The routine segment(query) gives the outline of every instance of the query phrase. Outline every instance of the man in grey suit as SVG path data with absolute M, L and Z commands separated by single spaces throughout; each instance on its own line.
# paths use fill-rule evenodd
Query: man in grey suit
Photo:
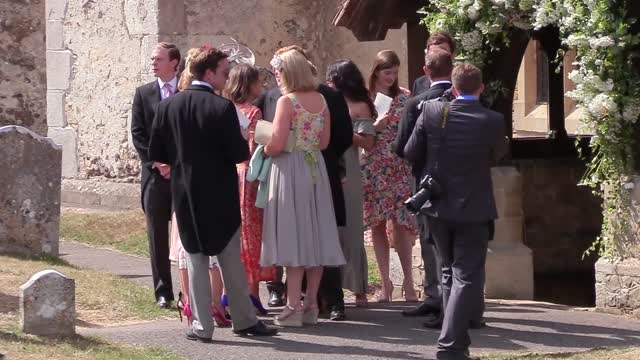
M 443 191 L 431 197 L 431 205 L 420 210 L 428 216 L 428 223 L 442 261 L 442 279 L 444 318 L 438 345 L 437 359 L 472 359 L 469 355 L 469 324 L 482 302 L 484 269 L 488 244 L 493 235 L 493 222 L 497 217 L 496 205 L 494 200 L 490 167 L 492 162 L 502 157 L 506 152 L 504 117 L 500 114 L 485 108 L 479 103 L 479 97 L 484 89 L 481 71 L 473 65 L 463 63 L 454 69 L 452 75 L 453 86 L 459 95 L 452 103 L 438 102 L 425 103 L 422 116 L 418 121 L 404 151 L 405 156 L 411 163 L 427 155 L 426 165 L 422 175 L 429 173 L 435 178 Z

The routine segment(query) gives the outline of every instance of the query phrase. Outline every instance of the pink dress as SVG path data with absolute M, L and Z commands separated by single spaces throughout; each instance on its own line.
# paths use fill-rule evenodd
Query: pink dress
M 263 210 L 255 207 L 258 186 L 258 182 L 250 182 L 246 181 L 246 174 L 249 165 L 249 161 L 237 165 L 239 182 L 241 217 L 241 258 L 244 265 L 247 276 L 248 283 L 253 284 L 263 281 L 275 281 L 276 277 L 276 271 L 274 267 L 261 267 L 259 263 L 261 254 L 262 240 Z M 258 108 L 248 102 L 243 104 L 236 104 L 239 110 L 250 120 L 249 128 L 249 144 L 251 156 L 253 154 L 257 145 L 254 141 L 254 132 L 258 120 L 262 118 L 262 113 Z
M 395 140 L 404 103 L 409 98 L 410 93 L 407 89 L 401 88 L 401 93 L 393 99 L 389 113 L 389 123 L 385 129 L 377 134 L 376 141 L 373 149 L 369 151 L 364 151 L 361 161 L 362 165 L 364 204 L 364 217 L 365 227 L 370 228 L 392 219 L 411 232 L 416 233 L 416 223 L 415 216 L 404 207 L 403 202 L 412 195 L 414 182 L 410 165 L 407 161 L 398 157 L 392 150 L 392 144 Z

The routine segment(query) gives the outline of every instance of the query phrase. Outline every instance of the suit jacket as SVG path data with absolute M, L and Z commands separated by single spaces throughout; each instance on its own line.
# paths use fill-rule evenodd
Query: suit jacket
M 413 163 L 427 155 L 427 163 L 424 172 L 428 169 L 433 169 L 435 158 L 439 156 L 438 170 L 433 174 L 443 189 L 443 193 L 432 200 L 432 206 L 425 214 L 445 220 L 466 223 L 480 223 L 490 221 L 497 218 L 490 168 L 492 163 L 506 154 L 505 127 L 503 115 L 483 107 L 477 100 L 454 100 L 451 104 L 444 137 L 439 154 L 436 148 L 441 129 L 442 111 L 446 102 L 425 102 L 424 116 L 420 118 L 404 150 L 406 158 Z
M 213 93 L 212 89 L 206 86 L 193 85 L 186 90 L 162 101 L 158 106 L 151 133 L 149 148 L 149 160 L 171 164 L 171 191 L 181 239 L 187 253 L 200 253 L 211 256 L 219 254 L 227 245 L 241 224 L 238 179 L 236 166 L 249 158 L 249 149 L 247 141 L 242 136 L 235 107 L 232 102 Z
M 406 102 L 400 122 L 396 138 L 392 146 L 394 151 L 399 157 L 404 158 L 404 149 L 415 127 L 415 125 L 422 111 L 422 107 L 418 105 L 424 101 L 436 99 L 440 98 L 446 90 L 450 89 L 452 85 L 449 83 L 441 83 L 433 86 L 423 93 L 410 99 Z M 412 174 L 419 180 L 425 161 L 423 157 L 412 164 Z
M 161 94 L 159 85 L 157 79 L 151 82 L 141 86 L 136 89 L 132 106 L 132 118 L 131 125 L 132 141 L 141 161 L 141 196 L 144 197 L 145 190 L 151 175 L 154 170 L 151 168 L 153 161 L 149 159 L 148 152 L 151 130 L 157 106 L 161 101 Z M 144 210 L 144 201 L 143 203 L 143 212 Z
M 431 82 L 428 76 L 427 75 L 423 75 L 415 80 L 414 81 L 412 89 L 412 95 L 415 96 L 419 95 L 430 89 Z
M 353 135 L 353 129 L 348 107 L 341 93 L 325 85 L 321 84 L 317 90 L 325 97 L 331 118 L 330 141 L 328 147 L 322 151 L 323 156 L 326 166 L 332 193 L 333 202 L 337 225 L 342 226 L 346 226 L 346 212 L 340 174 L 340 160 L 345 151 L 352 145 Z M 265 120 L 269 121 L 273 121 L 275 114 L 275 110 L 278 98 L 282 95 L 279 88 L 273 88 L 266 93 L 257 100 L 256 104 L 262 112 Z

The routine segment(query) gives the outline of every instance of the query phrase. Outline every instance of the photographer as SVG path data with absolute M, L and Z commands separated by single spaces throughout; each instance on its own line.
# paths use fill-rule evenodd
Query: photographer
M 442 277 L 444 316 L 441 333 L 438 343 L 437 359 L 469 359 L 470 338 L 468 332 L 470 322 L 480 306 L 477 300 L 482 297 L 484 269 L 488 243 L 492 235 L 493 221 L 498 217 L 493 193 L 490 168 L 492 161 L 499 159 L 507 151 L 503 116 L 482 106 L 478 100 L 484 89 L 481 71 L 473 65 L 463 64 L 454 68 L 452 75 L 453 87 L 459 95 L 453 102 L 427 102 L 404 151 L 405 158 L 413 163 L 426 157 L 426 165 L 423 170 L 421 186 L 424 190 L 420 200 L 427 200 L 421 207 L 420 212 L 427 215 L 429 228 L 433 235 L 442 263 Z

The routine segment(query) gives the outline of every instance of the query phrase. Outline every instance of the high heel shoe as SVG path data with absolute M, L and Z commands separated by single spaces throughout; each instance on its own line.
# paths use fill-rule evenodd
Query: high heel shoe
M 263 306 L 259 298 L 256 297 L 252 295 L 250 295 L 250 298 L 255 308 L 257 309 L 258 313 L 264 316 L 268 314 L 268 312 Z
M 311 306 L 303 310 L 302 323 L 305 324 L 310 324 L 314 325 L 318 323 L 319 308 L 316 306 Z
M 407 282 L 405 279 L 403 282 L 403 286 L 402 288 L 404 297 L 406 302 L 418 302 L 418 299 L 419 300 L 412 282 Z
M 282 313 L 274 318 L 274 324 L 279 326 L 300 327 L 303 325 L 303 313 L 302 309 L 293 307 L 289 305 L 286 305 Z
M 212 303 L 211 308 L 212 316 L 214 319 L 217 326 L 221 328 L 226 328 L 231 326 L 232 322 L 225 317 L 223 313 L 219 310 Z
M 189 304 L 184 302 L 183 296 L 183 292 L 179 292 L 177 304 L 176 304 L 179 314 L 181 322 L 182 322 L 182 318 L 183 314 L 187 319 L 189 327 L 190 326 L 192 322 L 192 312 Z

